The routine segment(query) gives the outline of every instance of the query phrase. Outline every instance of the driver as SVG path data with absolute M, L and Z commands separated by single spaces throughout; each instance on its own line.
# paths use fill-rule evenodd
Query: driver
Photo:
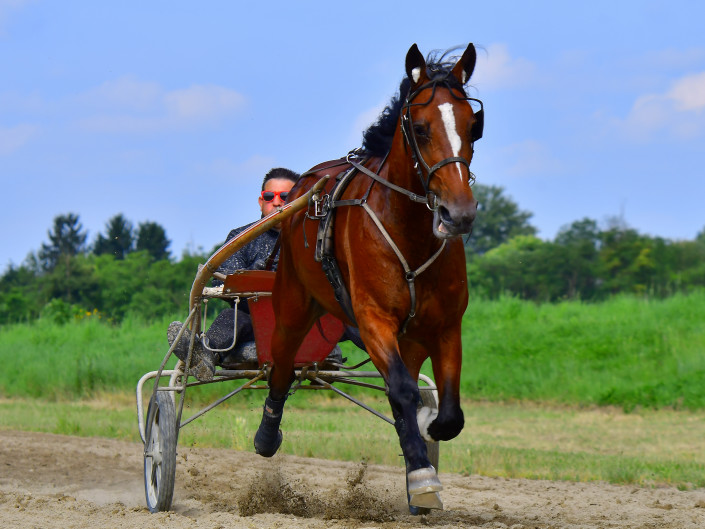
M 240 347 L 255 340 L 251 320 L 245 303 L 239 303 L 237 317 L 236 344 L 233 348 L 235 308 L 224 309 L 215 319 L 205 334 L 206 348 L 197 338 L 192 354 L 191 371 L 199 381 L 209 381 L 213 379 L 215 365 L 257 360 L 256 353 L 253 347 Z M 236 252 L 219 267 L 217 271 L 226 275 L 241 269 L 256 270 L 265 268 L 266 261 L 274 249 L 279 235 L 280 225 L 278 224 L 249 243 Z M 258 202 L 263 218 L 285 204 L 289 192 L 298 179 L 300 175 L 288 169 L 282 168 L 273 168 L 264 177 Z M 187 358 L 190 330 L 185 329 L 181 339 L 173 351 L 176 356 L 184 362 Z M 176 321 L 170 324 L 167 333 L 168 343 L 172 345 L 183 324 Z M 230 230 L 226 242 L 232 239 L 252 224 Z M 337 357 L 332 360 L 341 360 L 340 350 L 336 347 Z M 275 270 L 278 259 L 277 250 L 273 267 Z M 224 352 L 215 352 L 223 349 L 230 349 Z

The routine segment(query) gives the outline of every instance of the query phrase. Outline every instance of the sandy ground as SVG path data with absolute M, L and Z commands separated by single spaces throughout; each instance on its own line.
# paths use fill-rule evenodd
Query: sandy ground
M 4 528 L 304 528 L 382 528 L 449 527 L 530 529 L 539 528 L 656 528 L 701 529 L 705 527 L 705 490 L 648 489 L 593 483 L 552 482 L 440 474 L 446 490 L 441 494 L 446 508 L 423 517 L 410 517 L 405 502 L 403 469 L 399 468 L 281 456 L 268 460 L 251 453 L 224 450 L 179 447 L 173 512 L 150 514 L 145 507 L 140 444 L 95 438 L 91 439 L 26 432 L 0 431 L 0 524 Z

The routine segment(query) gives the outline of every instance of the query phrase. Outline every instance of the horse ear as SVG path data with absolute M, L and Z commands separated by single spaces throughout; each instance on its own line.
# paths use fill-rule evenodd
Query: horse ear
M 452 74 L 461 81 L 463 85 L 469 80 L 474 70 L 476 61 L 476 51 L 474 45 L 470 43 L 460 59 L 453 69 Z
M 413 44 L 407 54 L 405 63 L 407 76 L 411 82 L 412 87 L 418 84 L 422 77 L 426 75 L 426 63 L 424 58 L 416 44 Z

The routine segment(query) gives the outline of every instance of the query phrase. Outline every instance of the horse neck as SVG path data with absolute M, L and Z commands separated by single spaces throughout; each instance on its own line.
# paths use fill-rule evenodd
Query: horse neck
M 416 169 L 411 154 L 411 149 L 404 139 L 400 124 L 396 130 L 391 147 L 385 165 L 388 171 L 387 178 L 391 182 L 418 195 L 424 196 L 425 193 L 422 182 Z
M 395 229 L 403 238 L 399 245 L 404 245 L 405 241 L 412 244 L 416 247 L 423 246 L 434 248 L 440 244 L 439 240 L 433 235 L 432 226 L 432 214 L 425 204 L 413 201 L 401 192 L 389 190 L 389 206 L 395 220 Z M 406 144 L 401 133 L 398 128 L 390 151 L 379 174 L 388 181 L 417 195 L 424 196 L 425 192 L 419 176 L 412 159 L 409 148 Z

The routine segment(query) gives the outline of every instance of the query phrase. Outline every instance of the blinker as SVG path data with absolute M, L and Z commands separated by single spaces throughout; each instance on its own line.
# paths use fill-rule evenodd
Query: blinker
M 482 138 L 483 134 L 484 126 L 484 107 L 482 101 L 478 99 L 474 98 L 468 98 L 469 100 L 474 101 L 480 104 L 480 110 L 474 113 L 475 117 L 475 122 L 472 127 L 471 132 L 471 137 L 472 143 Z

